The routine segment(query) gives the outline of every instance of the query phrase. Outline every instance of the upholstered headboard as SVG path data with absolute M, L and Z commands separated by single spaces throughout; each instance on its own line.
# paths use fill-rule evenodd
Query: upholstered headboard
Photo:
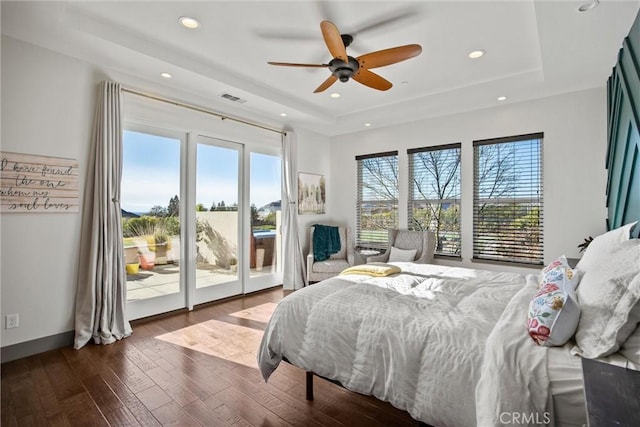
M 608 171 L 607 192 L 607 206 L 608 212 L 607 225 L 608 229 L 613 229 L 623 225 L 640 219 L 640 67 L 640 18 L 639 12 L 618 56 L 618 61 L 608 82 L 608 149 L 606 161 L 606 166 Z M 640 227 L 636 227 L 635 237 L 640 233 Z

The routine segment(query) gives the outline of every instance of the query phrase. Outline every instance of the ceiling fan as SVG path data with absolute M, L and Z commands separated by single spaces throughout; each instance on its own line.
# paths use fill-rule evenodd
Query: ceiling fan
M 329 21 L 322 21 L 320 25 L 324 40 L 333 58 L 328 64 L 309 64 L 274 62 L 267 62 L 272 65 L 296 67 L 312 67 L 329 68 L 332 74 L 313 93 L 318 93 L 325 90 L 338 80 L 346 82 L 351 78 L 364 85 L 384 92 L 392 87 L 392 83 L 370 70 L 371 69 L 386 66 L 412 58 L 420 54 L 422 50 L 421 46 L 417 44 L 405 45 L 373 52 L 355 58 L 347 55 L 346 48 L 353 42 L 353 37 L 347 34 L 341 35 L 336 25 Z

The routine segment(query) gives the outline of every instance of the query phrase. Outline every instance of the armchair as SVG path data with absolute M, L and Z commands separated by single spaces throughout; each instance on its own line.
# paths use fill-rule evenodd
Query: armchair
M 367 262 L 389 262 L 389 257 L 392 247 L 405 250 L 410 250 L 415 249 L 416 253 L 413 262 L 418 263 L 428 263 L 432 262 L 436 244 L 434 233 L 431 231 L 388 229 L 388 246 L 386 252 L 380 255 L 367 257 Z
M 310 226 L 309 245 L 310 249 L 307 258 L 307 283 L 315 282 L 336 276 L 343 270 L 354 265 L 354 259 L 353 246 L 350 229 L 347 227 L 339 226 L 338 230 L 340 238 L 340 251 L 331 255 L 325 261 L 315 261 L 314 256 L 313 234 L 315 227 Z

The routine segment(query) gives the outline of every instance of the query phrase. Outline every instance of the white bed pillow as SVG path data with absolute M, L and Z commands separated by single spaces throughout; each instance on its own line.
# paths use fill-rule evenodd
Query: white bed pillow
M 583 358 L 595 358 L 605 356 L 618 350 L 637 326 L 640 320 L 640 240 L 633 239 L 620 244 L 617 250 L 603 256 L 596 268 L 583 273 L 577 291 L 577 297 L 582 312 L 576 333 L 576 343 L 582 351 Z
M 586 272 L 592 269 L 598 265 L 604 256 L 605 256 L 617 248 L 622 243 L 629 240 L 631 233 L 638 221 L 627 224 L 598 236 L 590 243 L 576 267 L 579 271 Z
M 415 260 L 416 252 L 417 254 L 417 249 L 402 249 L 392 246 L 390 252 L 388 262 L 411 262 Z

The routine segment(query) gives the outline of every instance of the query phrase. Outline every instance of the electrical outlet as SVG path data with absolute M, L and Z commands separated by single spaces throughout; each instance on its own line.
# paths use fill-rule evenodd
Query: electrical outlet
M 17 328 L 19 325 L 19 316 L 17 313 L 15 314 L 6 315 L 6 329 Z

